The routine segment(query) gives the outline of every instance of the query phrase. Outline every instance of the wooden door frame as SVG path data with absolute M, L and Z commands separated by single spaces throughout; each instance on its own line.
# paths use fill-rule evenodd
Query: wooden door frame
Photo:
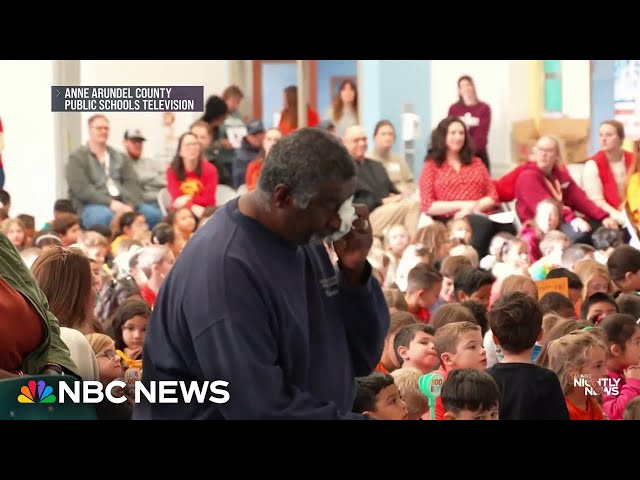
M 252 78 L 253 108 L 252 110 L 254 119 L 262 119 L 262 65 L 266 63 L 296 63 L 296 60 L 252 60 Z M 317 75 L 317 60 L 308 60 L 309 64 L 309 102 L 312 108 L 317 111 L 317 88 L 318 84 Z

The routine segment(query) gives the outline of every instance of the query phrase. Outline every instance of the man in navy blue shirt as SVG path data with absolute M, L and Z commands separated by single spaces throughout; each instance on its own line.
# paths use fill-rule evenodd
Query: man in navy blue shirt
M 227 203 L 191 238 L 160 290 L 146 336 L 143 354 L 143 385 L 148 391 L 159 381 L 175 381 L 176 404 L 145 401 L 144 396 L 133 412 L 136 419 L 362 419 L 362 415 L 351 413 L 356 391 L 354 377 L 371 374 L 380 358 L 389 321 L 388 310 L 379 283 L 372 276 L 366 257 L 373 241 L 366 206 L 355 205 L 356 220 L 349 219 L 345 228 L 340 216 L 356 190 L 355 163 L 345 148 L 334 136 L 319 129 L 300 129 L 284 137 L 272 149 L 263 164 L 257 189 Z M 183 399 L 183 389 L 219 380 L 225 381 L 229 399 L 208 389 L 203 401 L 192 396 L 190 403 Z M 349 233 L 332 243 L 339 260 L 337 270 L 332 264 L 322 241 L 342 229 Z

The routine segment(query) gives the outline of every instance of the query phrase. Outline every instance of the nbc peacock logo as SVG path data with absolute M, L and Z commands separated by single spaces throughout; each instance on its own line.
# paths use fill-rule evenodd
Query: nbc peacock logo
M 46 385 L 44 380 L 35 381 L 31 379 L 26 386 L 22 386 L 20 392 L 21 392 L 17 399 L 19 403 L 36 403 L 47 404 L 56 402 L 56 398 L 53 394 L 53 390 L 51 386 Z

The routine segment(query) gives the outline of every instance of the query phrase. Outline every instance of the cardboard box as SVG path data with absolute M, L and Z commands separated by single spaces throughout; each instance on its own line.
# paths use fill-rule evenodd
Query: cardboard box
M 589 159 L 589 149 L 590 119 L 548 118 L 542 118 L 537 129 L 533 119 L 529 119 L 512 123 L 512 131 L 513 159 L 517 164 L 528 160 L 533 146 L 542 135 L 552 135 L 558 137 L 561 141 L 560 149 L 565 163 L 581 163 Z
M 528 161 L 531 150 L 539 137 L 539 135 L 533 119 L 528 119 L 512 123 L 512 159 L 518 164 Z

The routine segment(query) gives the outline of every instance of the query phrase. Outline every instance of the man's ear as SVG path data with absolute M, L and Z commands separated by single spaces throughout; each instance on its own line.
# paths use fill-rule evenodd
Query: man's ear
M 289 206 L 293 204 L 293 198 L 291 190 L 289 186 L 285 184 L 278 184 L 275 189 L 273 195 L 273 200 L 276 206 L 281 208 Z
M 370 418 L 375 418 L 374 414 L 372 412 L 368 411 L 364 411 L 362 414 L 365 416 L 369 417 Z
M 492 338 L 495 345 L 498 346 L 500 345 L 500 341 L 499 340 L 495 335 L 495 334 L 492 333 Z
M 445 412 L 443 417 L 445 421 L 446 420 L 456 420 L 455 414 L 453 412 L 449 411 L 447 412 Z
M 539 334 L 536 340 L 536 342 L 540 342 L 544 336 L 544 331 L 541 329 Z M 494 342 L 495 344 L 495 339 Z

